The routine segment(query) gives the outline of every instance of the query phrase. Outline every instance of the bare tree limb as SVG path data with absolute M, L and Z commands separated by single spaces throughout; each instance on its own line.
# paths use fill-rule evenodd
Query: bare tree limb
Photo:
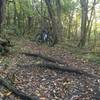
M 5 79 L 0 76 L 0 85 L 3 85 L 4 86 L 11 91 L 13 92 L 11 93 L 13 93 L 17 96 L 18 96 L 23 100 L 39 100 L 38 96 L 34 95 L 33 97 L 26 94 L 17 89 L 16 88 L 12 83 L 11 85 L 11 82 L 9 80 Z

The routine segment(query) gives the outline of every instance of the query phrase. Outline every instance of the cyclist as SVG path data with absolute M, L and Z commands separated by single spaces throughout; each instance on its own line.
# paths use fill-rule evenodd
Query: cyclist
M 48 31 L 44 30 L 43 30 L 41 35 L 42 35 L 43 42 L 44 41 L 46 41 L 48 37 Z

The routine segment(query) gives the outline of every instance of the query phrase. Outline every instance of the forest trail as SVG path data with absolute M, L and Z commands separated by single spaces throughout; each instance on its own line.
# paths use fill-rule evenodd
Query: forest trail
M 3 71 L 6 72 L 6 76 L 5 73 L 0 73 L 0 74 L 9 79 L 10 79 L 17 88 L 25 93 L 30 95 L 32 96 L 33 94 L 37 95 L 40 99 L 41 100 L 100 100 L 100 79 L 92 78 L 89 77 L 84 75 L 78 75 L 74 73 L 63 72 L 61 71 L 51 70 L 47 68 L 39 67 L 34 65 L 34 63 L 39 63 L 43 61 L 39 58 L 31 57 L 23 55 L 25 54 L 21 54 L 22 52 L 31 53 L 36 53 L 51 57 L 59 60 L 65 63 L 74 68 L 76 68 L 95 75 L 100 76 L 100 67 L 93 63 L 91 63 L 83 59 L 76 57 L 71 53 L 60 47 L 51 47 L 51 48 L 44 45 L 39 46 L 36 44 L 32 42 L 27 42 L 23 41 L 25 42 L 17 42 L 22 44 L 18 44 L 16 45 L 21 45 L 20 52 L 16 53 L 9 53 L 11 54 L 7 57 L 10 59 L 10 67 L 9 67 Z M 19 97 L 14 96 L 12 93 L 10 95 L 5 97 L 5 100 L 19 100 Z M 0 92 L 0 94 L 4 94 L 2 93 L 6 91 L 9 91 L 1 87 Z

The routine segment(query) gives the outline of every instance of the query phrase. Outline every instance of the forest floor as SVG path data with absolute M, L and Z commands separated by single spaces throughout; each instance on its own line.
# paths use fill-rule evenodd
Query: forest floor
M 60 47 L 48 47 L 44 45 L 40 45 L 39 47 L 36 43 L 31 42 L 27 40 L 19 40 L 18 38 L 18 40 L 13 48 L 11 48 L 11 52 L 6 56 L 5 57 L 1 57 L 0 62 L 2 66 L 2 64 L 5 66 L 0 68 L 0 75 L 1 75 L 6 78 L 7 78 L 14 83 L 13 84 L 17 87 L 16 88 L 22 91 L 27 94 L 32 96 L 33 94 L 37 95 L 40 99 L 41 100 L 100 100 L 100 78 L 93 78 L 86 75 L 79 75 L 75 73 L 64 72 L 59 70 L 59 71 L 42 67 L 35 66 L 34 63 L 38 63 L 42 61 L 40 58 L 36 58 L 23 55 L 25 54 L 21 54 L 22 52 L 33 53 L 37 53 L 54 58 L 64 62 L 73 68 L 76 68 L 84 71 L 88 73 L 93 75 L 100 76 L 100 65 L 98 65 L 82 58 L 79 58 L 77 57 L 73 54 Z M 13 91 L 10 91 L 1 86 L 0 87 L 0 100 L 20 100 L 20 98 L 15 96 L 12 92 Z

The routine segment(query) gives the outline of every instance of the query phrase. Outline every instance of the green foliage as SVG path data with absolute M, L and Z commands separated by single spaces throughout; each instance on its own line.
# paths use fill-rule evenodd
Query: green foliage
M 44 26 L 48 26 L 52 23 L 48 13 L 48 10 L 46 5 L 45 0 L 42 0 L 42 3 L 41 0 L 7 0 L 6 9 L 6 17 L 5 26 L 3 32 L 7 33 L 11 33 L 16 35 L 19 36 L 24 36 L 26 35 L 28 37 L 35 36 L 34 34 L 38 33 L 42 28 L 45 23 L 48 23 Z M 57 14 L 59 11 L 57 13 L 57 7 L 59 7 L 57 1 L 58 0 L 51 0 L 52 9 L 54 12 L 55 21 L 57 24 L 58 25 L 60 23 L 59 27 L 56 29 L 60 32 L 56 33 L 58 36 L 58 33 L 63 34 L 62 35 L 63 41 L 65 42 L 69 39 L 69 40 L 71 39 L 75 41 L 73 42 L 68 43 L 74 45 L 77 44 L 78 44 L 79 41 L 81 36 L 81 31 L 80 33 L 81 27 L 81 11 L 80 0 L 60 0 L 61 12 L 59 13 L 62 13 L 57 15 Z M 95 40 L 95 39 L 99 38 L 100 28 L 100 24 L 96 18 L 99 18 L 100 14 L 100 10 L 99 9 L 95 9 L 97 13 L 97 14 L 92 17 L 97 17 L 93 19 L 93 24 L 92 29 L 90 32 L 90 40 Z M 93 3 L 94 0 L 89 0 L 89 7 L 88 11 L 89 11 L 88 17 L 90 17 L 91 10 Z M 32 18 L 29 23 L 29 17 L 31 17 Z M 61 22 L 58 23 L 59 19 L 57 19 L 59 17 Z M 68 39 L 68 35 L 70 35 L 70 39 L 69 37 Z M 99 3 L 99 0 L 98 1 L 97 3 Z M 96 12 L 92 13 L 95 14 L 95 13 Z M 60 26 L 62 28 L 59 28 Z M 59 31 L 60 29 L 61 31 L 61 32 Z M 60 35 L 59 37 L 61 38 Z M 88 36 L 87 39 L 88 41 Z M 92 42 L 87 42 L 90 43 Z M 94 42 L 96 41 L 92 41 Z M 31 36 L 28 36 L 29 35 Z
M 66 13 L 71 13 L 69 12 L 75 10 L 76 7 L 77 9 L 78 2 L 74 0 L 63 0 L 62 3 L 62 8 L 65 14 Z

